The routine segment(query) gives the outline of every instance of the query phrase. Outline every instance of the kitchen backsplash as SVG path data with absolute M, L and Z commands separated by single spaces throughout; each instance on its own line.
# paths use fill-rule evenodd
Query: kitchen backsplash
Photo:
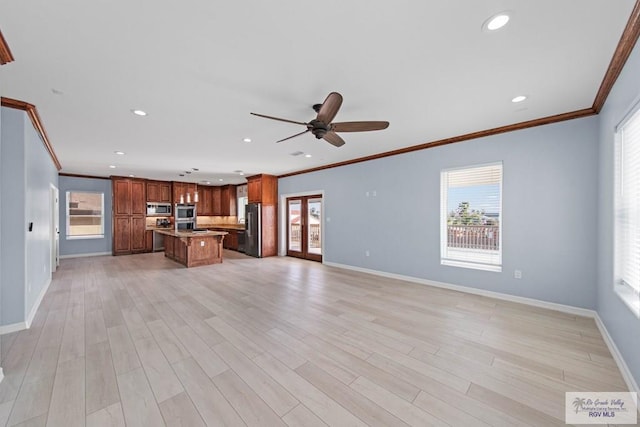
M 208 225 L 234 225 L 238 224 L 238 220 L 237 216 L 203 216 L 197 215 L 197 226 Z

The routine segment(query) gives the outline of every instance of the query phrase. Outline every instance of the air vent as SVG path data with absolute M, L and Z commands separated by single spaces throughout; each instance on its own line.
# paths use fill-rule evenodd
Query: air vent
M 292 156 L 299 156 L 304 154 L 305 153 L 301 151 L 297 151 L 289 154 Z

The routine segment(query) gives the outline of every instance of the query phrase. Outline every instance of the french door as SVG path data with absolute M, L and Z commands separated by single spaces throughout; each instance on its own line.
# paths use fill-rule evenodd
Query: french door
M 311 196 L 292 197 L 287 199 L 287 255 L 322 262 L 322 195 L 313 195 Z

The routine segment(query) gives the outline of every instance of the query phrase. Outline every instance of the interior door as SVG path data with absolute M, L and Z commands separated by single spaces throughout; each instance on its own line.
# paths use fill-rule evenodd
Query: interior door
M 312 196 L 291 197 L 287 199 L 287 255 L 322 262 L 322 195 L 314 195 Z

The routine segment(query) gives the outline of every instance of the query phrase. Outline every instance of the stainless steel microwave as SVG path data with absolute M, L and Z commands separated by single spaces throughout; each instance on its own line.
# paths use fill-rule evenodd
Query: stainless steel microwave
M 172 216 L 172 208 L 171 204 L 167 203 L 147 203 L 147 216 Z

